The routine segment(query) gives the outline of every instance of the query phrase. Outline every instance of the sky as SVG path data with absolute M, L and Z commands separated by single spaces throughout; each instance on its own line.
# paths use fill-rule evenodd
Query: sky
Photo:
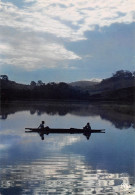
M 0 74 L 4 74 L 8 75 L 9 79 L 17 82 L 26 83 L 41 80 L 46 83 L 51 82 L 69 82 L 81 80 L 101 79 L 109 77 L 118 70 L 124 70 L 135 71 L 135 0 L 75 0 L 67 0 L 69 1 L 60 0 L 0 0 Z

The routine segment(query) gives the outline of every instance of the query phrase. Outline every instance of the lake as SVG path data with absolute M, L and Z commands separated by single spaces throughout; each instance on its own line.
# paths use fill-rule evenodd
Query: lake
M 135 194 L 135 117 L 134 106 L 130 105 L 99 103 L 90 104 L 86 102 L 51 102 L 12 102 L 1 105 L 0 134 L 0 195 L 37 195 L 45 194 L 49 195 L 60 194 L 64 195 L 71 194 L 81 195 L 85 194 L 112 195 L 118 194 L 120 195 Z M 90 122 L 92 129 L 105 129 L 105 133 L 92 133 L 89 140 L 82 134 L 53 134 L 45 135 L 43 141 L 38 133 L 25 133 L 25 128 L 28 127 L 34 128 L 38 126 L 44 119 L 45 125 L 51 128 L 81 128 L 85 126 L 87 122 Z

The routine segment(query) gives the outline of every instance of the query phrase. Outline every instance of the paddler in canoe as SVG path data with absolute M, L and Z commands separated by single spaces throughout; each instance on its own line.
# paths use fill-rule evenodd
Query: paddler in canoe
M 44 123 L 45 125 L 45 121 L 41 121 L 41 123 L 38 128 L 40 130 L 46 130 L 44 129 L 48 130 L 49 128 L 47 125 L 45 128 Z
M 39 129 L 44 129 L 45 127 L 44 126 L 45 122 L 43 121 L 42 121 L 38 128 Z
M 45 122 L 43 121 L 42 121 L 38 128 L 39 129 L 44 130 L 45 127 L 44 126 Z M 41 138 L 41 140 L 44 140 L 44 133 L 40 132 L 39 134 Z
M 90 123 L 87 123 L 85 127 L 82 128 L 85 130 L 91 130 L 91 128 Z

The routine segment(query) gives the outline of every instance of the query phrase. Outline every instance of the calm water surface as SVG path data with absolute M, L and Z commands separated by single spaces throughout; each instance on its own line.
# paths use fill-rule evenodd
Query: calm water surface
M 47 194 L 51 195 L 56 194 L 70 194 L 83 195 L 96 194 L 101 195 L 103 194 L 110 195 L 121 194 L 119 195 L 135 194 L 135 114 L 132 105 L 115 105 L 111 104 L 97 105 L 93 105 L 85 103 L 72 103 L 38 102 L 32 103 L 17 102 L 3 105 L 2 104 L 0 124 L 1 125 L 0 132 L 0 195 L 36 195 Z M 90 122 L 93 129 L 107 129 L 104 134 L 96 133 L 91 135 L 89 141 L 83 134 L 53 134 L 45 135 L 45 139 L 42 140 L 38 133 L 25 133 L 25 127 L 37 127 L 43 119 L 48 127 L 53 128 L 82 128 L 88 122 Z

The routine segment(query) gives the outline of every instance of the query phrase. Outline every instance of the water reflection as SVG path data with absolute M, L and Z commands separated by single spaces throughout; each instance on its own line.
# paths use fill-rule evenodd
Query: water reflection
M 132 185 L 132 180 L 128 174 L 112 174 L 107 172 L 107 170 L 102 170 L 98 169 L 96 170 L 92 169 L 92 167 L 85 164 L 85 160 L 83 156 L 74 156 L 70 155 L 70 156 L 66 155 L 60 156 L 57 153 L 56 156 L 48 157 L 34 161 L 30 164 L 25 163 L 24 165 L 20 165 L 8 166 L 4 169 L 0 169 L 1 179 L 0 183 L 1 189 L 1 193 L 6 194 L 12 189 L 16 188 L 17 189 L 15 194 L 51 194 L 49 193 L 56 194 L 81 194 L 79 195 L 88 194 L 113 194 L 111 195 L 118 194 L 135 194 L 135 189 Z
M 84 127 L 81 129 L 73 128 L 67 129 L 54 128 L 52 129 L 47 126 L 47 127 L 44 128 L 44 127 L 40 129 L 38 128 L 24 128 L 28 130 L 25 130 L 25 133 L 34 133 L 38 134 L 41 138 L 41 140 L 44 140 L 44 135 L 55 134 L 83 134 L 87 139 L 88 141 L 89 139 L 91 135 L 91 134 L 96 133 L 105 133 L 105 129 L 91 129 L 90 127 L 86 129 L 86 127 Z
M 29 110 L 31 115 L 36 115 L 40 116 L 46 113 L 46 114 L 51 115 L 56 115 L 63 116 L 68 114 L 72 114 L 74 116 L 99 116 L 104 120 L 110 121 L 116 128 L 121 129 L 126 129 L 131 127 L 135 128 L 135 106 L 133 105 L 127 105 L 111 103 L 110 104 L 100 103 L 91 104 L 86 102 L 81 103 L 81 102 L 76 103 L 74 102 L 23 102 L 9 102 L 11 103 L 6 103 L 1 106 L 1 112 L 0 110 L 1 119 L 7 119 L 8 115 L 16 113 L 16 112 Z
M 131 107 L 126 105 L 120 105 L 120 107 L 112 105 L 96 105 L 73 103 L 63 103 L 60 107 L 59 103 L 41 103 L 17 104 L 11 103 L 2 107 L 1 115 L 8 116 L 6 120 L 1 119 L 0 140 L 0 194 L 5 195 L 19 195 L 58 194 L 76 194 L 80 195 L 87 194 L 89 195 L 94 194 L 102 195 L 100 194 L 113 195 L 118 194 L 120 195 L 135 194 L 135 171 L 135 132 L 133 128 L 134 120 L 133 108 L 130 112 Z M 46 120 L 46 125 L 52 128 L 72 128 L 70 127 L 81 128 L 89 121 L 93 129 L 106 129 L 106 134 L 93 134 L 88 142 L 85 137 L 80 134 L 50 134 L 44 138 L 46 140 L 42 142 L 38 134 L 25 134 L 25 127 L 37 127 L 42 120 Z M 120 131 L 121 128 L 127 128 L 126 131 Z

